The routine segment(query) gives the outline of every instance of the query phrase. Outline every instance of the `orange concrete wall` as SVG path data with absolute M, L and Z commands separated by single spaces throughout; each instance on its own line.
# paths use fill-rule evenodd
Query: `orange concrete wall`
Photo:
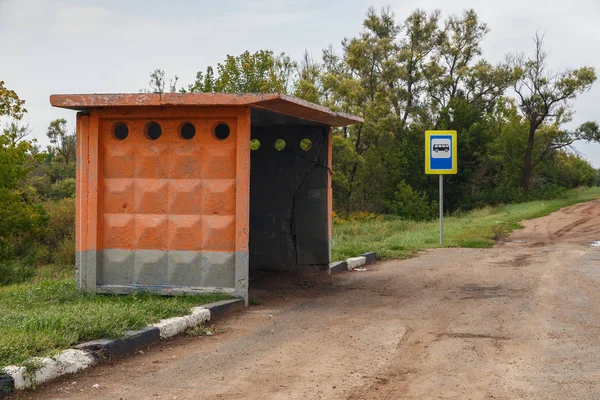
M 181 107 L 177 108 L 127 108 L 100 110 L 78 115 L 77 228 L 77 251 L 82 252 L 107 249 L 140 250 L 175 250 L 230 253 L 248 251 L 249 211 L 249 179 L 250 109 L 246 107 Z M 157 122 L 162 128 L 162 136 L 153 142 L 144 135 L 145 125 L 151 121 Z M 213 127 L 220 122 L 228 123 L 231 135 L 223 141 L 213 135 Z M 188 121 L 196 127 L 195 137 L 187 141 L 179 136 L 179 127 Z M 129 133 L 125 140 L 117 140 L 113 134 L 113 127 L 118 121 L 128 125 Z
M 220 118 L 231 127 L 231 134 L 226 140 L 220 141 L 212 136 L 211 130 L 220 120 L 187 118 L 197 129 L 196 136 L 190 140 L 180 139 L 177 131 L 182 120 L 154 118 L 163 128 L 163 135 L 155 141 L 148 140 L 143 133 L 145 120 L 124 120 L 130 127 L 130 136 L 121 142 L 112 137 L 111 130 L 115 121 L 108 119 L 102 121 L 101 135 L 103 166 L 103 181 L 101 235 L 101 248 L 122 249 L 235 251 L 235 224 L 236 148 L 237 124 L 234 118 Z
M 237 154 L 237 132 L 238 118 L 243 119 L 244 129 L 248 129 L 247 109 L 203 109 L 200 116 L 198 111 L 173 110 L 133 112 L 129 113 L 92 112 L 91 120 L 100 121 L 90 126 L 89 163 L 82 163 L 78 177 L 79 198 L 88 202 L 80 201 L 78 213 L 80 232 L 90 232 L 85 241 L 81 236 L 77 242 L 79 250 L 114 248 L 127 249 L 230 251 L 236 250 L 236 208 L 239 203 L 248 204 L 248 196 L 240 192 L 236 202 Z M 163 132 L 159 139 L 152 141 L 146 138 L 143 131 L 148 121 L 155 121 L 161 125 Z M 212 136 L 212 128 L 219 122 L 226 122 L 232 131 L 226 140 L 221 141 Z M 196 136 L 190 140 L 180 139 L 177 128 L 184 122 L 190 122 L 196 126 Z M 125 122 L 129 127 L 129 136 L 121 142 L 113 137 L 112 128 L 116 122 Z M 82 155 L 86 150 L 87 135 L 82 131 L 79 146 Z M 247 251 L 247 244 L 242 235 L 239 246 Z M 243 218 L 237 225 L 247 228 L 247 221 Z M 247 176 L 247 164 L 239 176 Z M 94 134 L 94 128 L 99 125 L 99 137 Z M 94 150 L 96 143 L 100 144 L 100 154 Z M 94 205 L 99 211 L 85 210 Z M 95 187 L 99 196 L 93 196 Z M 80 125 L 88 118 L 84 116 Z M 88 196 L 80 195 L 87 192 Z

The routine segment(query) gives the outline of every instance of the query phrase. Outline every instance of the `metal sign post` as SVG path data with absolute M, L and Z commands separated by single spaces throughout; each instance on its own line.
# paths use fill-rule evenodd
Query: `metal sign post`
M 443 175 L 448 174 L 457 174 L 457 131 L 427 131 L 425 137 L 425 170 L 426 174 L 439 174 L 439 194 L 440 244 L 443 244 L 444 239 L 443 224 L 444 213 L 443 202 Z
M 444 238 L 443 223 L 444 214 L 443 209 L 443 176 L 441 173 L 439 176 L 439 207 L 440 229 L 440 243 L 442 246 Z

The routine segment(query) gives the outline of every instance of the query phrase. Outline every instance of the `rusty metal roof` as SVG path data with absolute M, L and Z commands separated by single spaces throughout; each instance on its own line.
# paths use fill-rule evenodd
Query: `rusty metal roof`
M 139 93 L 135 94 L 57 94 L 49 96 L 51 105 L 57 107 L 78 110 L 102 109 L 120 107 L 171 107 L 204 106 L 249 106 L 253 108 L 266 110 L 335 127 L 345 126 L 364 122 L 362 118 L 344 113 L 335 112 L 325 107 L 286 95 L 277 93 L 258 94 L 250 93 L 239 94 L 229 93 L 167 93 L 163 94 L 147 93 Z

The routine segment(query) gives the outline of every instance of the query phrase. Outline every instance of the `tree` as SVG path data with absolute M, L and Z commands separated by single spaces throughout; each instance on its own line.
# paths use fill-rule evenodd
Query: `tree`
M 177 83 L 180 77 L 176 76 L 169 79 L 167 85 L 167 80 L 166 75 L 164 70 L 160 69 L 155 69 L 150 75 L 149 85 L 150 89 L 142 89 L 142 92 L 145 92 L 162 94 L 166 91 L 173 93 L 173 92 L 177 92 Z
M 560 125 L 569 120 L 571 115 L 569 111 L 570 103 L 580 94 L 588 92 L 597 78 L 593 67 L 582 67 L 574 70 L 570 69 L 556 73 L 548 69 L 547 64 L 548 53 L 543 49 L 543 43 L 544 37 L 537 34 L 534 38 L 535 48 L 533 56 L 526 59 L 522 54 L 514 58 L 514 64 L 522 70 L 521 76 L 514 86 L 520 109 L 528 124 L 527 140 L 524 152 L 521 185 L 526 195 L 529 191 L 533 168 L 550 155 L 551 151 L 570 145 L 576 140 L 596 140 L 600 138 L 597 124 L 590 122 L 573 131 L 560 131 Z M 554 132 L 547 141 L 547 144 L 538 156 L 534 158 L 534 151 L 536 140 L 540 135 L 540 129 L 549 119 L 553 119 Z
M 255 93 L 268 93 L 272 92 L 287 93 L 292 92 L 293 77 L 297 66 L 284 52 L 276 56 L 271 50 L 260 50 L 254 53 L 247 51 L 238 56 L 228 55 L 223 63 L 217 64 L 217 75 L 215 79 L 213 68 L 208 66 L 206 73 L 198 72 L 194 83 L 188 86 L 187 91 L 192 93 L 197 92 Z
M 7 89 L 4 85 L 4 81 L 0 81 L 0 116 L 9 116 L 16 119 L 21 119 L 26 110 L 24 107 L 25 101 L 20 99 L 14 91 Z
M 65 119 L 56 119 L 49 124 L 47 132 L 47 136 L 50 140 L 51 145 L 47 151 L 51 154 L 56 154 L 58 158 L 68 166 L 70 163 L 74 163 L 76 159 L 76 136 L 74 133 L 70 134 L 67 132 L 66 121 Z
M 26 177 L 31 165 L 29 161 L 29 151 L 32 145 L 27 140 L 15 140 L 15 137 L 8 132 L 3 131 L 0 135 L 0 283 L 7 282 L 15 280 L 16 273 L 13 264 L 7 263 L 16 256 L 22 255 L 25 251 L 31 251 L 31 243 L 41 235 L 47 221 L 43 207 L 28 200 L 23 188 L 23 182 Z M 20 100 L 15 92 L 5 89 L 2 82 L 0 82 L 0 116 L 7 116 L 11 118 L 20 119 L 26 111 L 23 107 L 24 101 Z M 17 252 L 18 248 L 22 252 Z M 30 268 L 28 274 L 32 272 Z
M 29 125 L 20 125 L 17 120 L 14 120 L 9 123 L 6 123 L 3 129 L 3 134 L 7 136 L 13 144 L 15 144 L 25 139 L 31 132 Z
M 321 76 L 322 71 L 319 63 L 314 60 L 306 50 L 299 65 L 297 73 L 298 75 L 298 80 L 296 83 L 294 91 L 294 96 L 313 103 L 320 103 L 322 95 Z
M 507 88 L 514 84 L 518 78 L 517 69 L 507 63 L 492 66 L 489 62 L 481 58 L 481 43 L 489 31 L 487 25 L 479 21 L 478 17 L 474 10 L 468 10 L 463 13 L 462 17 L 452 16 L 445 22 L 445 27 L 440 41 L 431 60 L 427 66 L 428 94 L 430 100 L 432 119 L 437 127 L 444 122 L 437 119 L 437 115 L 443 116 L 446 111 L 452 108 L 453 99 L 464 99 L 474 106 L 483 111 L 488 111 L 495 103 L 496 99 L 504 93 Z

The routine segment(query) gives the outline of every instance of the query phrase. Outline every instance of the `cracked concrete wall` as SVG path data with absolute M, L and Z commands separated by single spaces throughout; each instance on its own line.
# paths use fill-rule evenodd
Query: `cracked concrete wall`
M 329 223 L 328 219 L 329 199 L 328 193 L 329 171 L 329 127 L 319 126 L 252 126 L 251 137 L 260 141 L 260 149 L 251 152 L 250 207 L 250 270 L 260 269 L 286 271 L 297 271 L 304 270 L 316 265 L 329 265 Z M 307 151 L 301 148 L 300 143 L 305 137 L 311 141 L 311 148 Z M 281 151 L 276 151 L 275 144 L 277 139 L 283 139 L 287 146 Z

